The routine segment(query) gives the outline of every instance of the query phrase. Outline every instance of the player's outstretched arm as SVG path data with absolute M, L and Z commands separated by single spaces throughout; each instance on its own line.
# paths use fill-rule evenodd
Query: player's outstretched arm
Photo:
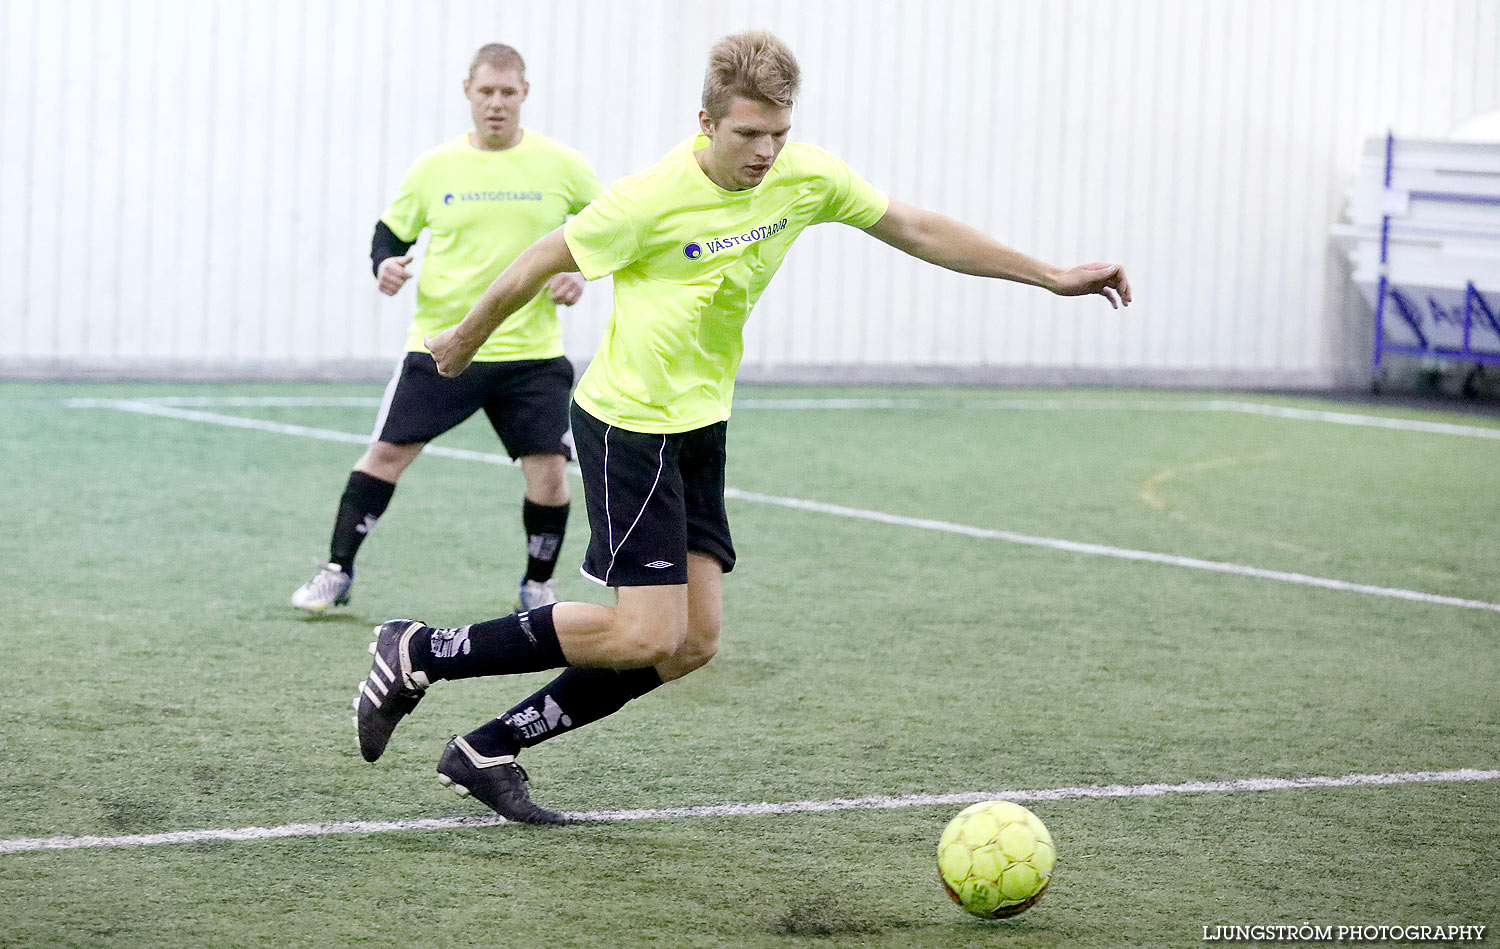
M 1070 268 L 1057 268 L 1001 244 L 975 228 L 941 214 L 891 200 L 886 213 L 865 231 L 878 239 L 910 255 L 960 273 L 1010 280 L 1044 288 L 1063 296 L 1098 294 L 1109 300 L 1112 306 L 1129 305 L 1132 295 L 1122 266 L 1103 263 L 1093 263 Z
M 446 377 L 455 377 L 467 368 L 474 355 L 494 330 L 509 316 L 528 302 L 558 274 L 579 271 L 559 227 L 537 241 L 515 259 L 493 282 L 460 323 L 425 341 L 436 363 L 439 374 Z

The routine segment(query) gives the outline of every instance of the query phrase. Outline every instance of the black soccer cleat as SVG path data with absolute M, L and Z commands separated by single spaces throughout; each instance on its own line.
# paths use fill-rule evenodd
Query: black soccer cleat
M 426 675 L 413 669 L 409 654 L 409 645 L 412 635 L 424 627 L 422 623 L 407 619 L 393 619 L 375 629 L 376 638 L 368 648 L 374 658 L 370 674 L 360 685 L 354 700 L 355 720 L 361 754 L 368 762 L 374 762 L 381 756 L 397 724 L 416 707 L 430 683 Z
M 538 825 L 566 825 L 570 821 L 562 814 L 541 808 L 532 802 L 527 788 L 528 776 L 512 755 L 489 757 L 481 755 L 461 737 L 454 736 L 447 744 L 437 766 L 440 784 L 451 787 L 461 796 L 471 795 L 510 821 Z

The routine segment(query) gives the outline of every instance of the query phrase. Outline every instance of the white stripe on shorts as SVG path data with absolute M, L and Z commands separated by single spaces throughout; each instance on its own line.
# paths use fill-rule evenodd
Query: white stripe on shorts
M 370 440 L 372 444 L 379 440 L 398 386 L 405 360 L 406 353 L 403 353 L 396 363 L 396 367 L 388 384 L 384 391 Z
M 633 522 L 621 538 L 618 547 L 613 540 L 613 526 L 609 506 L 608 449 L 608 436 L 613 426 L 607 426 L 604 441 L 605 452 L 604 459 L 605 505 L 606 522 L 608 526 L 608 544 L 611 554 L 611 559 L 604 575 L 604 581 L 607 582 L 614 566 L 618 552 L 623 546 L 643 515 L 659 483 L 664 467 L 665 434 L 661 435 L 662 441 L 659 451 L 658 470 L 650 490 Z

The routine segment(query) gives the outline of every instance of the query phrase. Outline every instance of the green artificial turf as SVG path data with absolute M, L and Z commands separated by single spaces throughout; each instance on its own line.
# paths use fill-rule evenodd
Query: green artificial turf
M 729 501 L 740 565 L 727 579 L 722 653 L 706 668 L 597 724 L 526 753 L 538 801 L 571 811 L 1500 767 L 1500 613 L 1081 553 L 745 500 Z M 523 563 L 519 469 L 427 454 L 410 470 L 360 558 L 352 605 L 311 619 L 288 607 L 289 594 L 318 567 L 356 445 L 213 423 L 216 415 L 356 434 L 369 431 L 374 405 L 201 405 L 197 421 L 70 405 L 71 398 L 379 397 L 377 385 L 0 385 L 0 570 L 7 669 L 0 691 L 0 841 L 56 835 L 113 836 L 327 821 L 395 821 L 485 813 L 439 787 L 432 769 L 444 739 L 506 709 L 544 678 L 470 680 L 435 687 L 376 766 L 358 758 L 349 708 L 373 624 L 402 614 L 449 626 L 507 613 Z M 984 923 L 956 911 L 935 879 L 935 840 L 957 805 L 626 821 L 552 830 L 507 826 L 0 854 L 0 946 L 1090 946 L 1202 944 L 1203 925 L 1500 923 L 1500 781 L 1035 801 L 1058 843 L 1058 877 L 1040 905 L 1011 921 Z M 745 387 L 730 432 L 729 484 L 744 491 L 975 528 L 1204 559 L 1491 603 L 1500 602 L 1500 441 L 1214 411 L 1104 408 L 1099 402 L 1204 404 L 1209 394 Z M 608 593 L 576 575 L 586 530 L 579 502 L 562 556 L 561 595 L 608 603 Z M 1498 428 L 1493 420 L 1289 399 L 1219 398 Z M 905 399 L 897 408 L 754 408 L 770 399 Z M 499 454 L 481 418 L 437 444 Z M 1014 399 L 1077 404 L 1030 410 L 972 404 Z

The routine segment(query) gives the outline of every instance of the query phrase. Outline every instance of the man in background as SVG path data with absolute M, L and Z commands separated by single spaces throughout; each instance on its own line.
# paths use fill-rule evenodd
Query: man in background
M 477 50 L 463 87 L 473 117 L 473 129 L 421 155 L 408 172 L 397 195 L 375 226 L 371 257 L 380 292 L 394 296 L 410 277 L 411 249 L 424 227 L 432 232 L 417 285 L 417 307 L 404 356 L 384 394 L 370 445 L 351 471 L 335 518 L 328 564 L 292 594 L 292 606 L 317 613 L 349 602 L 357 550 L 388 506 L 400 477 L 428 442 L 483 409 L 510 456 L 520 462 L 526 483 L 522 510 L 528 564 L 519 585 L 519 608 L 529 609 L 555 602 L 553 573 L 565 533 L 570 501 L 565 466 L 572 453 L 567 414 L 574 371 L 564 354 L 556 305 L 572 306 L 581 296 L 584 280 L 579 274 L 559 273 L 479 346 L 471 371 L 456 379 L 441 378 L 423 341 L 460 322 L 492 281 L 520 252 L 586 206 L 602 189 L 595 172 L 578 153 L 521 126 L 521 108 L 529 93 L 523 58 L 513 47 L 492 43 Z

